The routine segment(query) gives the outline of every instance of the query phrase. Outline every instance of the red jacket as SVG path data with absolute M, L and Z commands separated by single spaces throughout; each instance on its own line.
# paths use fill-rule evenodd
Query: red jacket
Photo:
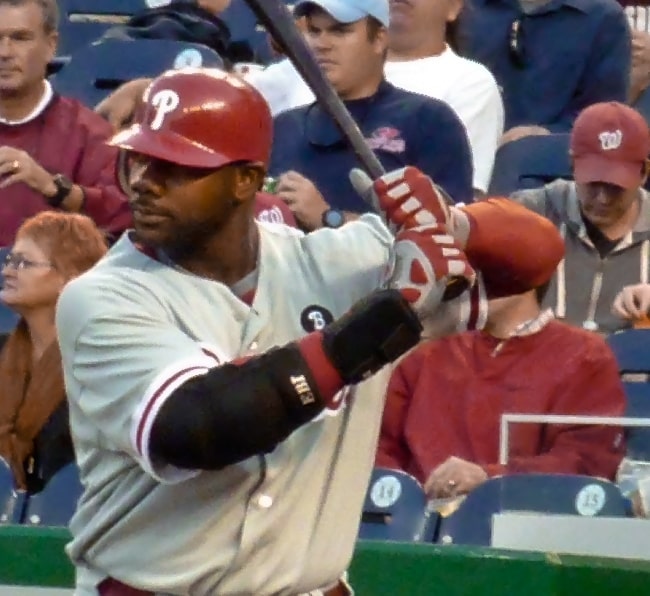
M 424 483 L 433 470 L 452 455 L 480 464 L 492 476 L 510 473 L 545 472 L 585 474 L 613 479 L 623 454 L 622 432 L 617 427 L 510 424 L 509 464 L 504 467 L 498 464 L 500 417 L 502 413 L 603 415 L 618 416 L 624 413 L 625 399 L 614 357 L 602 338 L 592 333 L 552 320 L 539 333 L 508 339 L 496 356 L 491 355 L 500 340 L 481 332 L 470 332 L 422 344 L 406 357 L 395 370 L 389 385 L 377 456 L 377 465 L 403 469 Z
M 116 236 L 131 224 L 130 212 L 125 197 L 117 187 L 115 173 L 116 149 L 105 145 L 105 140 L 112 135 L 112 129 L 108 122 L 76 100 L 55 95 L 47 108 L 36 118 L 26 123 L 13 126 L 0 123 L 0 146 L 11 146 L 26 151 L 42 166 L 53 174 L 63 174 L 82 187 L 85 197 L 83 212 L 92 218 L 100 228 Z M 17 230 L 24 220 L 42 211 L 50 209 L 43 196 L 23 183 L 16 183 L 0 191 L 0 246 L 12 245 Z

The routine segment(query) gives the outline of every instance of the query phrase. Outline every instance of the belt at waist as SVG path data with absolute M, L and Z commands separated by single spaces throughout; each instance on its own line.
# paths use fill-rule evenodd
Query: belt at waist
M 98 591 L 101 596 L 156 596 L 155 592 L 134 588 L 122 583 L 112 578 L 107 578 L 98 585 Z M 331 588 L 320 590 L 321 596 L 347 596 L 352 593 L 344 581 L 340 581 Z

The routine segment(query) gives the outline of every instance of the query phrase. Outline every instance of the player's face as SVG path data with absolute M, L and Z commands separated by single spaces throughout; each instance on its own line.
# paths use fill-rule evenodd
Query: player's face
M 638 200 L 639 196 L 639 190 L 635 188 L 630 190 L 612 184 L 598 182 L 594 183 L 577 184 L 577 193 L 584 217 L 597 227 L 615 224 L 625 217 L 625 216 Z
M 347 24 L 339 23 L 327 13 L 319 9 L 313 9 L 307 16 L 307 25 L 306 38 L 327 78 L 343 99 L 353 99 L 366 96 L 373 93 L 375 89 L 366 90 L 369 84 L 376 84 L 376 80 L 383 72 L 384 58 L 387 46 L 387 31 L 383 27 L 370 35 L 366 19 Z
M 57 36 L 54 32 L 45 32 L 43 14 L 36 2 L 29 2 L 23 5 L 15 6 L 7 4 L 0 5 L 0 96 L 10 97 L 23 94 L 42 85 L 45 76 L 47 64 L 55 56 Z
M 129 184 L 133 194 L 130 200 L 135 228 L 139 240 L 151 246 L 162 248 L 170 253 L 185 254 L 202 250 L 203 243 L 214 236 L 230 218 L 240 202 L 235 197 L 237 168 L 228 166 L 215 170 L 190 168 L 132 153 L 129 159 Z
M 3 265 L 2 274 L 4 278 L 2 289 L 0 293 L 0 300 L 21 314 L 43 308 L 54 308 L 59 295 L 65 283 L 64 276 L 50 263 L 49 254 L 36 241 L 25 236 L 17 239 L 7 259 Z

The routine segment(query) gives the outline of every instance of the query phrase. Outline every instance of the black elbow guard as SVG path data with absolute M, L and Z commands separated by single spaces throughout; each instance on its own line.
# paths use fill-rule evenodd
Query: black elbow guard
M 202 376 L 191 379 L 178 388 L 163 405 L 154 422 L 150 440 L 150 453 L 156 458 L 181 468 L 198 469 L 218 469 L 257 454 L 269 452 L 295 430 L 324 410 L 324 403 L 312 392 L 312 399 L 297 399 L 300 387 L 296 387 L 294 383 L 305 382 L 310 389 L 316 386 L 296 344 L 290 344 L 270 351 L 239 365 L 227 364 L 211 370 Z
M 269 452 L 295 430 L 319 414 L 344 385 L 357 383 L 399 357 L 418 342 L 422 328 L 414 312 L 397 290 L 383 290 L 375 293 L 358 303 L 347 313 L 323 330 L 286 346 L 274 349 L 240 364 L 226 364 L 186 382 L 168 398 L 155 419 L 151 433 L 150 450 L 152 457 L 179 467 L 195 469 L 217 469 L 258 454 Z

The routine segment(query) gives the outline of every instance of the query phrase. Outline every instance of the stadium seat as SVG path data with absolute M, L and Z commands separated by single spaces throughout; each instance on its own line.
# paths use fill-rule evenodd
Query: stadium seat
M 110 40 L 89 46 L 72 55 L 69 62 L 51 79 L 53 86 L 60 94 L 78 99 L 92 108 L 111 92 L 125 82 L 140 77 L 153 77 L 168 69 L 190 66 L 223 67 L 223 60 L 214 50 L 201 45 L 172 40 L 157 40 L 140 39 L 136 40 Z
M 607 341 L 615 356 L 622 375 L 645 375 L 650 374 L 650 329 L 631 329 L 609 335 Z M 650 383 L 646 381 L 635 382 L 623 381 L 627 401 L 626 416 L 650 418 Z M 650 429 L 630 427 L 626 429 L 627 456 L 632 459 L 646 460 L 650 461 Z
M 14 486 L 13 474 L 4 461 L 0 461 L 0 525 L 12 524 L 16 524 L 20 523 L 23 513 L 25 505 L 25 492 L 16 490 Z
M 559 178 L 572 179 L 572 169 L 569 154 L 569 134 L 558 134 L 539 136 L 531 136 L 507 143 L 499 148 L 496 154 L 493 172 L 488 194 L 495 196 L 507 196 L 517 190 L 536 188 Z
M 258 24 L 257 18 L 249 8 L 244 0 L 233 0 L 224 12 L 219 15 L 226 23 L 230 30 L 233 49 L 237 48 L 236 53 L 239 61 L 246 62 L 257 62 L 266 64 L 272 61 L 272 55 L 266 32 Z
M 72 462 L 60 469 L 49 481 L 41 492 L 34 494 L 28 495 L 23 518 L 23 523 L 29 525 L 56 526 L 67 526 L 76 508 L 77 502 L 83 491 L 79 477 L 79 473 L 76 463 Z
M 427 499 L 422 487 L 415 478 L 402 471 L 384 468 L 375 468 L 372 474 L 363 509 L 358 538 L 365 539 L 400 541 L 431 542 L 433 538 L 437 516 L 427 511 Z
M 130 16 L 147 8 L 146 0 L 59 0 L 60 15 L 58 56 L 69 56 L 75 51 L 95 41 L 110 27 L 126 22 Z
M 625 417 L 650 418 L 650 383 L 644 383 L 624 382 L 627 403 Z M 636 427 L 628 427 L 625 432 L 626 440 L 626 454 L 629 459 L 637 460 L 650 461 L 650 428 Z
M 646 373 L 650 373 L 650 329 L 630 329 L 611 334 L 607 337 L 607 341 L 615 356 L 621 373 L 639 374 Z
M 469 493 L 457 509 L 446 517 L 441 517 L 436 542 L 440 544 L 455 544 L 491 546 L 492 516 L 498 513 L 520 511 L 555 514 L 619 517 L 626 517 L 626 503 L 618 488 L 611 482 L 586 476 L 554 474 L 517 474 L 492 478 Z

